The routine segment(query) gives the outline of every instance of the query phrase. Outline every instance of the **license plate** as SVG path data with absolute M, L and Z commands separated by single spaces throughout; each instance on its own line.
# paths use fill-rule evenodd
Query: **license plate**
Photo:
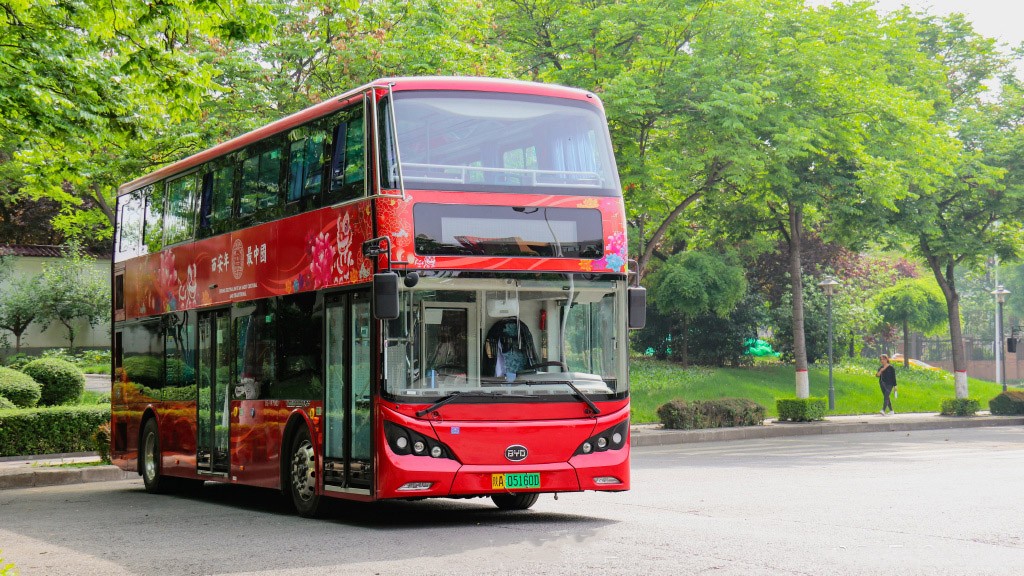
M 508 490 L 538 488 L 541 486 L 540 477 L 540 473 L 509 473 L 507 474 L 492 474 L 492 489 L 499 490 Z

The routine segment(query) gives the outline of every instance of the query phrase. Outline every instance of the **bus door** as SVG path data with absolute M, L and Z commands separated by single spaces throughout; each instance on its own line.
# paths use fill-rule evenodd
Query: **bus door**
M 372 360 L 373 354 L 370 291 L 355 292 L 328 297 L 325 318 L 325 360 L 326 366 L 324 472 L 325 489 L 331 491 L 364 494 L 370 494 L 372 475 L 371 429 L 373 420 L 371 398 Z
M 209 474 L 227 475 L 229 467 L 229 390 L 231 356 L 230 343 L 230 309 L 211 311 L 198 314 L 198 360 L 197 375 L 198 387 L 197 410 L 197 472 Z

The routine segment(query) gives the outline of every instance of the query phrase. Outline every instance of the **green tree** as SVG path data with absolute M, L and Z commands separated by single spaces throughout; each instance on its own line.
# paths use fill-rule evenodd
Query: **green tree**
M 908 25 L 915 24 L 922 52 L 942 65 L 947 80 L 943 88 L 948 97 L 937 110 L 932 121 L 952 135 L 956 153 L 942 164 L 923 163 L 924 170 L 914 175 L 911 181 L 912 193 L 896 202 L 882 227 L 891 230 L 895 245 L 909 240 L 931 270 L 945 298 L 951 340 L 956 397 L 968 397 L 966 354 L 961 323 L 961 294 L 957 284 L 957 267 L 978 268 L 994 253 L 1004 260 L 1016 259 L 1020 250 L 1024 212 L 1024 167 L 1020 164 L 1024 149 L 1024 101 L 1019 81 L 1013 75 L 1009 59 L 998 51 L 993 40 L 979 36 L 960 14 L 944 18 L 906 16 Z M 993 95 L 986 85 L 996 79 L 1000 80 L 1000 91 Z
M 876 298 L 876 307 L 884 322 L 901 327 L 903 335 L 904 366 L 909 368 L 909 331 L 912 329 L 927 333 L 942 327 L 948 321 L 943 295 L 934 282 L 922 279 L 902 280 L 895 285 L 881 291 Z
M 63 207 L 53 224 L 67 235 L 83 234 L 94 238 L 110 238 L 113 194 L 117 184 L 173 154 L 175 147 L 157 137 L 186 119 L 198 116 L 205 96 L 216 89 L 213 66 L 198 59 L 188 47 L 221 39 L 232 42 L 268 32 L 271 23 L 265 11 L 249 0 L 231 0 L 147 2 L 140 0 L 106 3 L 101 2 L 30 0 L 0 3 L 0 132 L 16 136 L 4 151 L 26 167 L 21 191 L 33 198 L 51 198 Z
M 731 255 L 699 251 L 691 251 L 674 255 L 661 268 L 652 282 L 656 305 L 660 313 L 678 315 L 682 320 L 682 362 L 684 366 L 688 365 L 689 322 L 698 316 L 711 312 L 723 318 L 743 299 L 747 285 L 743 270 L 735 261 L 735 257 Z
M 23 334 L 32 323 L 36 321 L 40 313 L 40 290 L 41 278 L 37 276 L 21 276 L 13 279 L 6 283 L 0 291 L 0 328 L 10 331 L 15 337 L 15 352 L 20 353 Z
M 40 284 L 38 288 L 40 296 L 39 315 L 47 327 L 52 320 L 60 323 L 64 328 L 69 344 L 69 351 L 73 354 L 76 334 L 76 320 L 83 320 L 91 326 L 95 326 L 102 320 L 109 319 L 110 307 L 110 291 L 109 282 L 94 266 L 95 260 L 83 253 L 75 243 L 65 247 L 65 256 L 61 259 L 44 265 Z

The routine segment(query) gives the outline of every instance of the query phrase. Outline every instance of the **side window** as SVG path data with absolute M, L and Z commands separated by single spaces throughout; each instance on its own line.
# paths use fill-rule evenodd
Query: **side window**
M 233 321 L 233 329 L 235 341 L 235 372 L 237 376 L 234 385 L 233 396 L 237 399 L 253 399 L 266 398 L 272 395 L 271 387 L 276 379 L 275 299 L 269 299 L 237 307 Z
M 194 398 L 195 390 L 195 372 L 193 367 L 195 360 L 195 333 L 187 312 L 168 315 L 165 336 L 166 387 L 163 395 L 165 399 L 182 400 L 189 400 Z
M 195 211 L 194 207 L 196 192 L 196 174 L 193 173 L 174 180 L 168 181 L 166 185 L 167 195 L 167 206 L 164 218 L 164 245 L 169 245 L 192 239 L 193 235 L 194 217 Z
M 122 332 L 123 359 L 122 366 L 125 381 L 136 385 L 143 396 L 152 397 L 159 397 L 158 390 L 164 386 L 164 357 L 163 332 L 160 321 L 137 324 L 124 328 Z
M 161 182 L 143 189 L 143 194 L 145 198 L 145 209 L 143 239 L 144 244 L 150 253 L 154 253 L 162 249 L 163 233 L 164 186 Z
M 202 232 L 201 236 L 206 237 L 216 233 L 226 231 L 227 227 L 223 225 L 231 219 L 233 212 L 233 186 L 234 168 L 232 164 L 210 171 L 203 175 L 202 184 L 200 227 Z
M 278 309 L 280 337 L 277 342 L 279 363 L 277 383 L 270 397 L 280 399 L 317 399 L 323 396 L 323 388 L 321 372 L 323 303 L 320 296 L 314 292 L 306 292 L 281 298 Z
M 333 130 L 333 146 L 330 175 L 330 203 L 359 197 L 365 194 L 365 120 L 362 101 L 357 106 L 343 111 L 338 116 L 338 121 Z
M 248 158 L 242 164 L 242 185 L 240 198 L 239 213 L 242 216 L 252 215 L 261 210 L 272 207 L 278 204 L 278 196 L 282 166 L 282 151 L 278 146 Z
M 145 218 L 145 198 L 143 190 L 137 190 L 119 198 L 118 229 L 118 253 L 134 255 L 138 253 L 142 245 L 142 237 Z
M 290 135 L 289 164 L 290 168 L 288 184 L 287 201 L 292 202 L 314 196 L 320 192 L 324 166 L 326 162 L 325 154 L 326 134 L 322 131 L 304 127 L 292 131 Z

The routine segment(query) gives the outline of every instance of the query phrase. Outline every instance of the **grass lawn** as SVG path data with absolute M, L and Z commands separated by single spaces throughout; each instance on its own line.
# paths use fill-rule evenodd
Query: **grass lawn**
M 657 408 L 672 399 L 698 400 L 728 397 L 748 398 L 764 406 L 770 418 L 777 416 L 775 399 L 795 397 L 795 371 L 792 365 L 769 364 L 746 368 L 716 368 L 694 367 L 684 369 L 678 364 L 644 358 L 632 358 L 630 366 L 631 396 L 631 418 L 633 423 L 658 423 Z M 912 368 L 906 371 L 901 366 L 897 368 L 898 398 L 892 399 L 896 412 L 939 412 L 943 399 L 955 397 L 953 376 L 946 372 Z M 876 368 L 872 361 L 852 363 L 843 363 L 834 367 L 836 410 L 831 414 L 861 414 L 878 412 L 882 404 L 882 395 L 874 372 Z M 988 402 L 1002 391 L 997 383 L 969 378 L 969 397 L 979 400 L 982 410 L 988 410 Z M 828 369 L 820 366 L 810 369 L 810 396 L 828 397 Z

